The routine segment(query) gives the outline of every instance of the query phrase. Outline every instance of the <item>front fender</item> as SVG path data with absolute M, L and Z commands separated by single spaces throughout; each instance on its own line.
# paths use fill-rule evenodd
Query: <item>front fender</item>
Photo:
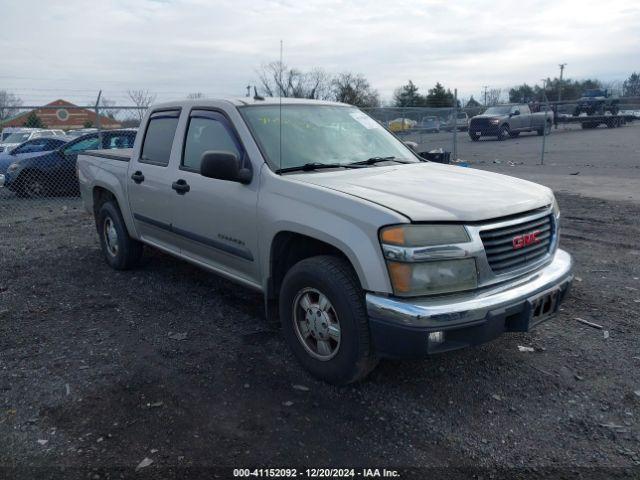
M 363 289 L 374 292 L 392 293 L 389 277 L 378 239 L 378 231 L 382 226 L 408 222 L 407 218 L 386 208 L 347 194 L 319 186 L 297 181 L 286 176 L 278 176 L 272 173 L 263 174 L 260 198 L 258 204 L 260 221 L 259 236 L 261 270 L 264 283 L 269 276 L 271 259 L 271 246 L 276 235 L 281 232 L 291 232 L 311 237 L 331 245 L 339 250 L 348 258 L 355 270 Z

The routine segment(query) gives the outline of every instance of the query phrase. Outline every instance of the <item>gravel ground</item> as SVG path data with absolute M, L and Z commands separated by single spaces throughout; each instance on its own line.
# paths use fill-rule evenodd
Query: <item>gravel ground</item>
M 116 273 L 103 262 L 91 218 L 73 208 L 37 221 L 17 223 L 2 229 L 0 267 L 0 466 L 69 467 L 82 479 L 86 476 L 72 467 L 119 468 L 130 475 L 145 457 L 154 461 L 144 469 L 155 477 L 169 476 L 182 468 L 218 466 L 387 466 L 531 468 L 558 467 L 638 467 L 640 463 L 640 350 L 637 332 L 640 303 L 640 249 L 630 240 L 640 234 L 640 207 L 631 204 L 560 195 L 563 212 L 563 246 L 576 256 L 578 279 L 560 314 L 530 334 L 508 334 L 487 345 L 415 362 L 383 362 L 366 382 L 345 388 L 332 387 L 309 378 L 290 355 L 278 333 L 263 321 L 260 296 L 148 248 L 140 270 Z M 576 317 L 600 324 L 603 330 L 581 324 Z M 520 352 L 518 346 L 534 347 L 535 352 Z

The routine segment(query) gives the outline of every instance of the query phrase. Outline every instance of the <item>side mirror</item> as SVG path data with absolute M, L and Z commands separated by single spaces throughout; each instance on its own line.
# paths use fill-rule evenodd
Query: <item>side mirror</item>
M 246 168 L 242 168 L 240 160 L 233 153 L 221 151 L 205 151 L 202 156 L 201 160 L 200 173 L 204 177 L 247 184 L 251 182 L 252 176 L 252 171 Z
M 404 144 L 406 146 L 412 150 L 417 152 L 418 146 L 419 145 L 415 142 L 409 141 L 405 141 Z
M 515 110 L 512 114 L 514 116 L 520 115 L 520 111 L 519 110 Z

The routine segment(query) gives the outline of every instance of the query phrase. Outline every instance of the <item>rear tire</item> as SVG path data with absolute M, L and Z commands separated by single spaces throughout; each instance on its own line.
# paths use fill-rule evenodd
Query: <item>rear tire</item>
M 371 343 L 368 320 L 364 300 L 364 293 L 350 264 L 339 256 L 323 255 L 304 259 L 293 266 L 285 276 L 280 293 L 279 306 L 283 335 L 289 347 L 298 360 L 313 376 L 333 384 L 342 385 L 361 380 L 378 364 Z
M 125 270 L 133 268 L 138 264 L 143 252 L 143 245 L 138 241 L 130 237 L 123 218 L 119 208 L 113 201 L 107 201 L 100 208 L 97 215 L 96 224 L 102 250 L 105 260 L 109 266 L 117 270 Z

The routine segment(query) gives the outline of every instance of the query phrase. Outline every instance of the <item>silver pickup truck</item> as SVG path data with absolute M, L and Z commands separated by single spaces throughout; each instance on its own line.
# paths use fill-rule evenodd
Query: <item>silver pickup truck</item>
M 549 112 L 540 112 L 532 113 L 528 104 L 517 104 L 515 105 L 501 105 L 490 107 L 482 114 L 472 117 L 469 123 L 468 132 L 469 136 L 472 141 L 477 141 L 483 136 L 493 136 L 500 140 L 504 140 L 510 137 L 514 138 L 518 136 L 523 132 L 537 132 L 538 135 L 550 135 L 553 118 L 553 114 Z
M 424 161 L 376 121 L 354 107 L 338 103 L 286 99 L 279 101 L 247 98 L 236 100 L 190 100 L 153 106 L 146 115 L 132 149 L 87 152 L 78 159 L 78 174 L 84 206 L 93 214 L 106 263 L 116 269 L 132 269 L 140 259 L 144 245 L 157 248 L 264 294 L 266 318 L 280 320 L 285 340 L 298 360 L 315 376 L 341 385 L 363 378 L 382 357 L 419 357 L 486 342 L 505 332 L 526 331 L 556 312 L 572 281 L 572 257 L 558 248 L 560 213 L 549 188 L 499 174 Z

